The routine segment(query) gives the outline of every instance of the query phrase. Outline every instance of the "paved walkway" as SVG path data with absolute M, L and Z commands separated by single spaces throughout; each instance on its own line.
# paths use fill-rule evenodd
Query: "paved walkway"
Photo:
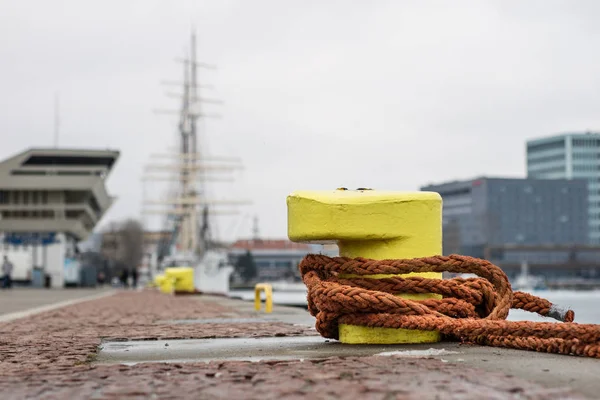
M 96 295 L 100 293 L 111 291 L 109 288 L 95 289 L 50 289 L 28 288 L 13 288 L 8 290 L 0 290 L 0 315 L 28 310 L 39 307 L 46 306 L 67 301 L 79 299 Z
M 104 341 L 146 340 L 188 338 L 200 339 L 217 338 L 269 337 L 274 338 L 316 335 L 315 329 L 301 322 L 311 322 L 310 318 L 296 318 L 305 311 L 278 307 L 269 320 L 265 314 L 252 311 L 250 304 L 212 297 L 194 296 L 170 296 L 151 291 L 137 292 L 120 292 L 105 298 L 80 303 L 0 324 L 0 389 L 3 399 L 49 398 L 140 399 L 152 398 L 165 399 L 194 398 L 259 399 L 342 398 L 388 399 L 392 398 L 407 399 L 581 399 L 586 397 L 575 392 L 573 387 L 532 382 L 504 372 L 479 369 L 459 361 L 391 356 L 376 356 L 342 353 L 336 356 L 324 355 L 307 359 L 267 360 L 255 362 L 218 359 L 210 362 L 143 363 L 132 365 L 103 365 L 96 363 L 98 349 Z M 580 361 L 597 361 L 557 355 L 563 360 L 565 369 Z M 496 349 L 487 357 L 489 363 L 502 359 L 503 350 Z M 526 360 L 536 353 L 522 352 L 522 359 Z

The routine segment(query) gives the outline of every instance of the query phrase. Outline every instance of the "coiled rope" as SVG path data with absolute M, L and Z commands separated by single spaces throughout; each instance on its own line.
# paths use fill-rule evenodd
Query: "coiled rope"
M 560 309 L 547 300 L 524 292 L 513 292 L 507 276 L 500 268 L 485 260 L 457 255 L 391 260 L 376 260 L 361 258 L 329 257 L 310 253 L 303 259 L 299 266 L 303 281 L 308 289 L 308 307 L 311 314 L 317 318 L 316 329 L 324 337 L 338 340 L 338 324 L 344 324 L 377 327 L 440 331 L 445 339 L 490 346 L 600 358 L 600 325 L 573 323 L 574 311 Z M 481 278 L 428 279 L 421 277 L 397 277 L 378 279 L 359 277 L 342 277 L 349 275 L 400 274 L 443 271 L 476 274 Z M 565 323 L 518 321 L 506 321 L 510 308 L 527 310 Z M 442 295 L 442 299 L 410 300 L 395 295 L 400 293 L 433 293 Z

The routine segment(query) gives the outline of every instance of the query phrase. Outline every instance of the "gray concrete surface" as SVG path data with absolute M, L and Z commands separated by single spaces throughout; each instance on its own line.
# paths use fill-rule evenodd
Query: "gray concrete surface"
M 0 322 L 3 322 L 15 319 L 20 318 L 40 312 L 46 311 L 78 302 L 93 299 L 114 293 L 115 292 L 112 288 L 84 289 L 50 289 L 28 288 L 14 288 L 6 290 L 0 290 Z
M 375 355 L 399 357 L 423 357 L 439 359 L 457 366 L 466 365 L 493 372 L 499 372 L 537 382 L 551 388 L 571 387 L 592 398 L 597 398 L 600 391 L 600 360 L 578 357 L 470 345 L 448 342 L 420 345 L 345 345 L 333 340 L 327 340 L 319 336 L 309 337 L 292 337 L 150 341 L 103 342 L 96 362 L 103 364 L 149 362 L 172 362 L 226 360 L 244 360 L 253 361 L 275 359 L 305 359 L 338 356 L 366 356 Z M 205 320 L 188 320 L 170 321 L 175 324 L 183 323 L 188 324 L 225 323 L 250 324 L 262 321 L 279 321 L 303 325 L 314 325 L 314 318 L 301 308 L 279 306 L 275 305 L 271 314 L 254 311 L 254 303 L 218 297 L 208 298 L 203 296 L 203 301 L 214 301 L 246 312 L 249 317 L 236 319 L 229 318 Z
M 278 321 L 286 323 L 303 325 L 314 326 L 316 321 L 315 317 L 311 316 L 305 307 L 283 306 L 284 305 L 273 304 L 273 312 L 268 314 L 264 311 L 265 307 L 263 300 L 260 311 L 255 311 L 254 301 L 246 301 L 224 297 L 216 296 L 202 296 L 202 301 L 207 301 L 214 302 L 221 305 L 232 308 L 251 317 L 258 317 L 272 321 Z
M 98 364 L 113 364 L 117 363 L 132 364 L 142 362 L 207 362 L 212 360 L 245 361 L 306 359 L 330 357 L 369 356 L 374 355 L 413 358 L 433 358 L 456 364 L 459 369 L 462 364 L 493 372 L 500 372 L 544 384 L 549 387 L 572 387 L 589 396 L 595 396 L 600 388 L 600 360 L 593 359 L 468 345 L 448 342 L 422 345 L 348 345 L 316 336 L 303 337 L 252 338 L 177 340 L 106 342 L 101 345 L 97 360 Z

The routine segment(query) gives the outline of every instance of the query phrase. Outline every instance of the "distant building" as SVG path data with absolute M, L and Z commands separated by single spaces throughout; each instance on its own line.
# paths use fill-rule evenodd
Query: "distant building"
M 158 261 L 157 257 L 159 253 L 159 248 L 164 242 L 169 240 L 173 234 L 171 231 L 163 230 L 156 231 L 144 231 L 144 253 L 140 267 L 140 276 L 145 275 L 150 280 L 158 274 Z
M 316 253 L 325 255 L 331 257 L 335 257 L 339 256 L 339 248 L 337 244 L 333 244 L 329 243 L 329 244 L 318 245 L 314 245 L 313 248 L 313 252 Z
M 101 240 L 100 253 L 108 262 L 110 266 L 109 276 L 118 276 L 125 266 L 120 264 L 119 260 L 122 259 L 127 249 L 121 245 L 119 228 L 116 224 L 109 227 L 105 232 L 101 233 Z M 172 234 L 171 231 L 143 231 L 143 254 L 140 263 L 137 267 L 140 275 L 150 278 L 157 274 L 157 260 L 158 248 L 162 239 L 169 239 Z
M 600 244 L 600 133 L 593 133 L 572 133 L 536 139 L 527 141 L 526 147 L 527 151 L 527 173 L 529 178 L 546 179 L 584 179 L 588 181 L 589 244 Z
M 33 272 L 42 270 L 52 287 L 60 288 L 68 284 L 77 284 L 79 279 L 78 242 L 85 241 L 115 200 L 107 191 L 105 181 L 119 156 L 119 151 L 79 149 L 36 148 L 24 151 L 0 162 L 0 235 L 3 246 L 0 250 L 0 256 L 7 255 L 15 265 L 14 276 L 16 280 L 30 281 L 33 277 Z
M 500 265 L 508 272 L 516 272 L 523 260 L 533 264 L 546 265 L 557 263 L 567 263 L 572 255 L 569 251 L 547 251 L 535 247 L 557 245 L 568 246 L 585 244 L 587 240 L 587 181 L 579 179 L 570 180 L 562 179 L 551 180 L 539 179 L 513 179 L 480 177 L 475 179 L 424 186 L 420 190 L 439 192 L 443 200 L 443 247 L 444 255 L 454 253 L 489 259 Z M 516 246 L 529 246 L 529 250 L 510 250 Z M 564 273 L 556 270 L 557 274 Z
M 250 239 L 248 240 L 238 240 L 230 247 L 229 254 L 230 261 L 234 266 L 239 257 L 250 251 L 256 264 L 258 274 L 257 279 L 266 281 L 289 280 L 299 280 L 300 276 L 298 269 L 298 265 L 305 256 L 310 253 L 319 253 L 334 256 L 338 253 L 337 246 L 333 245 L 316 245 L 293 242 L 287 239 Z
M 89 252 L 100 253 L 102 244 L 102 233 L 94 232 L 89 235 L 87 239 L 78 243 L 79 250 L 82 252 Z

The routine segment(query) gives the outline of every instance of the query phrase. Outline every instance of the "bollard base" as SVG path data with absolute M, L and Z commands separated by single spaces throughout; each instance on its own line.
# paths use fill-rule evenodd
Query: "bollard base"
M 437 331 L 426 331 L 405 329 L 368 327 L 344 324 L 340 324 L 338 328 L 339 341 L 348 344 L 408 344 L 431 343 L 439 342 L 441 339 L 441 334 Z M 435 272 L 426 272 L 424 273 L 413 273 L 398 275 L 383 274 L 369 275 L 340 274 L 341 278 L 385 279 L 400 276 L 405 277 L 418 276 L 430 279 L 442 279 L 442 274 Z M 414 294 L 403 293 L 395 295 L 410 300 L 441 299 L 444 297 L 437 294 L 428 293 Z
M 339 324 L 339 342 L 347 344 L 407 344 L 430 343 L 435 343 L 441 341 L 441 334 L 437 331 L 425 331 L 404 329 L 386 328 L 377 328 L 353 325 Z

